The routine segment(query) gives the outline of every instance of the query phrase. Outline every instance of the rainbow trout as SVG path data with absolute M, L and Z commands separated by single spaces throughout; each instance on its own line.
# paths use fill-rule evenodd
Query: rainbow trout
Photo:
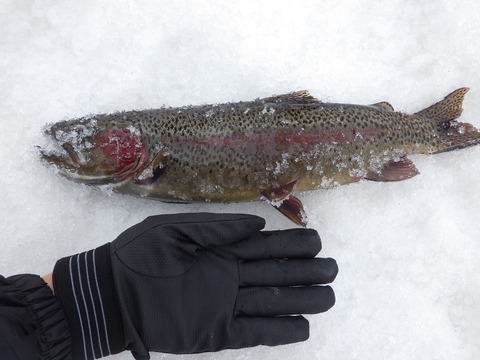
M 406 180 L 419 173 L 407 156 L 414 153 L 432 154 L 480 144 L 480 132 L 472 125 L 456 121 L 462 111 L 462 100 L 469 88 L 460 88 L 433 105 L 412 115 L 396 112 L 387 101 L 366 106 L 345 104 L 323 103 L 304 91 L 245 102 L 122 112 L 89 116 L 48 125 L 45 132 L 53 141 L 41 150 L 43 159 L 55 165 L 61 174 L 76 181 L 88 184 L 114 184 L 115 191 L 171 201 L 215 201 L 228 202 L 263 198 L 297 224 L 306 226 L 306 217 L 301 201 L 292 192 L 335 187 L 361 180 L 388 181 Z

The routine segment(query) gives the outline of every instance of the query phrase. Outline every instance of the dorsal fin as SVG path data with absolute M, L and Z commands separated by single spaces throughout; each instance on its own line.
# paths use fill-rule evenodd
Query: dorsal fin
M 470 89 L 465 87 L 456 90 L 447 96 L 442 100 L 427 108 L 420 111 L 415 114 L 436 120 L 441 123 L 453 121 L 460 116 L 463 110 L 462 107 L 462 103 L 465 95 L 468 91 Z
M 321 101 L 312 96 L 310 94 L 307 90 L 298 91 L 285 94 L 277 95 L 261 99 L 261 101 L 266 102 L 283 103 L 281 102 L 292 103 L 302 104 L 317 103 Z
M 389 103 L 385 101 L 383 101 L 378 103 L 372 104 L 369 106 L 375 107 L 382 110 L 389 111 L 393 112 L 394 110 L 393 106 Z

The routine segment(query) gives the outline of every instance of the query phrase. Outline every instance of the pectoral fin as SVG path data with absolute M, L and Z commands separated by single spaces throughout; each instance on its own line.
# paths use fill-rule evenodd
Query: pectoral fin
M 307 226 L 307 218 L 301 201 L 296 196 L 290 195 L 296 183 L 296 181 L 283 185 L 269 188 L 261 192 L 261 193 L 271 205 L 296 224 L 303 227 Z
M 162 149 L 153 159 L 142 171 L 135 175 L 134 179 L 136 183 L 150 184 L 156 181 L 161 174 L 162 174 L 164 170 L 167 165 L 169 153 L 167 149 Z
M 292 182 L 284 185 L 272 187 L 265 190 L 260 193 L 267 198 L 269 200 L 278 202 L 283 200 L 288 197 L 293 190 L 294 187 L 296 183 L 296 181 Z
M 397 161 L 393 161 L 389 162 L 378 172 L 371 171 L 364 179 L 375 181 L 399 181 L 408 179 L 413 177 L 419 174 L 419 172 L 411 160 L 405 157 Z

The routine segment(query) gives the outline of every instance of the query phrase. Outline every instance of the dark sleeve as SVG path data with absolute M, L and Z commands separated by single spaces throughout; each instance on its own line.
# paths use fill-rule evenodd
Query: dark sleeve
M 40 359 L 61 360 L 71 360 L 71 345 L 69 328 L 62 307 L 46 283 L 37 275 L 26 274 L 24 275 L 17 275 L 6 278 L 0 275 L 0 356 L 2 360 L 36 360 Z

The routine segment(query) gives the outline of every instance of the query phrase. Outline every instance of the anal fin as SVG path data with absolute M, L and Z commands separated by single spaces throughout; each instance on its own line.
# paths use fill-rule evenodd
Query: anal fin
M 370 171 L 365 178 L 365 179 L 373 181 L 399 181 L 408 179 L 413 177 L 419 174 L 419 172 L 411 160 L 405 157 L 404 157 L 397 161 L 392 160 L 392 161 L 387 163 L 379 172 Z
M 307 219 L 302 202 L 296 197 L 291 194 L 296 183 L 296 181 L 283 185 L 269 188 L 261 192 L 261 193 L 272 206 L 296 224 L 305 228 L 307 224 Z

